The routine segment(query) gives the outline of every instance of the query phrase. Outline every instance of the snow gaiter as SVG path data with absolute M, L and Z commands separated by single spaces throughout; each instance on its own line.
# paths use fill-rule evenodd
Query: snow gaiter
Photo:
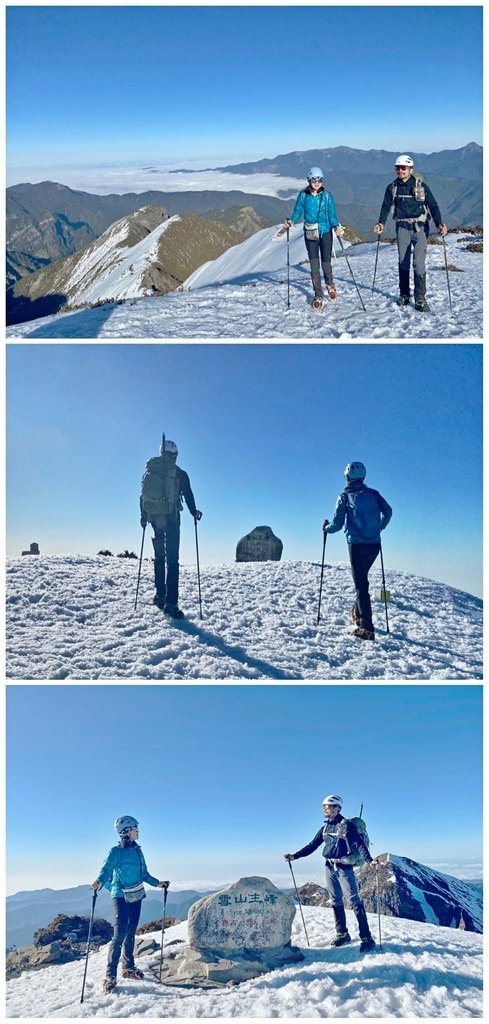
M 414 297 L 415 301 L 418 301 L 424 299 L 426 295 L 426 273 L 419 274 L 414 271 Z
M 331 262 L 321 262 L 325 282 L 327 286 L 333 284 L 333 278 Z
M 372 939 L 363 903 L 360 902 L 352 907 L 357 919 L 360 939 Z
M 315 259 L 310 259 L 310 264 L 311 278 L 313 286 L 314 292 L 315 297 L 323 298 L 322 284 L 321 281 L 319 265 L 319 258 Z

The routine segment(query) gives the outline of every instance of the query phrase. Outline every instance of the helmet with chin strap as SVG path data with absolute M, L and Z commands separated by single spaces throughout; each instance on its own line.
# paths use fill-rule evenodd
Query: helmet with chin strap
M 118 817 L 114 823 L 114 827 L 117 833 L 121 835 L 128 832 L 134 828 L 138 828 L 138 822 L 133 816 L 126 816 Z
M 366 468 L 362 462 L 356 461 L 348 464 L 343 473 L 349 483 L 355 480 L 363 480 L 366 475 Z
M 317 166 L 312 166 L 309 170 L 307 174 L 307 180 L 309 181 L 314 178 L 323 179 L 324 176 L 321 168 Z
M 414 167 L 414 161 L 410 156 L 406 154 L 401 154 L 403 155 L 398 156 L 396 160 L 395 166 L 405 166 L 410 168 Z

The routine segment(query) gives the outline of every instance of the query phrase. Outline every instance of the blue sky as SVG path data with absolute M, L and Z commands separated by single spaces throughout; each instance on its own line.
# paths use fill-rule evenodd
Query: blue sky
M 7 686 L 7 759 L 9 892 L 47 886 L 57 888 L 91 881 L 115 838 L 113 819 L 129 812 L 141 823 L 141 843 L 151 871 L 183 888 L 234 880 L 244 874 L 264 874 L 290 884 L 282 854 L 303 847 L 322 824 L 321 802 L 328 792 L 340 792 L 346 816 L 358 814 L 362 801 L 374 854 L 388 852 L 435 864 L 450 874 L 449 861 L 463 863 L 481 856 L 481 758 L 482 686 L 414 685 L 324 685 Z M 300 880 L 323 880 L 320 851 L 296 867 Z
M 284 543 L 284 560 L 320 560 L 323 518 L 330 518 L 344 482 L 343 469 L 349 461 L 361 459 L 367 466 L 367 483 L 381 491 L 395 510 L 383 542 L 386 571 L 391 567 L 445 582 L 479 596 L 482 592 L 481 517 L 481 345 L 309 344 L 98 344 L 7 345 L 8 555 L 18 555 L 34 539 L 44 553 L 96 553 L 100 548 L 140 550 L 139 492 L 146 461 L 158 452 L 162 430 L 179 445 L 179 464 L 189 473 L 197 505 L 205 513 L 199 527 L 200 564 L 233 563 L 237 541 L 257 525 L 269 525 Z M 185 508 L 182 514 L 181 562 L 195 563 L 194 522 Z M 344 563 L 348 558 L 344 534 L 328 538 L 327 560 Z
M 39 6 L 12 6 L 7 9 L 8 131 L 8 162 L 11 167 L 127 160 L 171 160 L 180 165 L 197 158 L 206 167 L 214 161 L 256 159 L 300 149 L 346 145 L 363 148 L 436 151 L 482 141 L 482 7 L 460 6 L 199 6 Z M 406 58 L 400 61 L 399 46 Z

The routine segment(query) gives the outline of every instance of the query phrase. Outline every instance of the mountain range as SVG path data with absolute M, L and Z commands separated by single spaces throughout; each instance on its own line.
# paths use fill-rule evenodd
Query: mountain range
M 380 911 L 383 915 L 427 922 L 453 928 L 462 928 L 468 931 L 483 932 L 482 895 L 470 883 L 439 872 L 410 859 L 385 853 L 380 855 L 378 871 L 368 864 L 358 870 L 359 890 L 367 911 L 377 913 L 377 876 L 379 884 Z M 58 913 L 83 915 L 91 913 L 92 893 L 88 885 L 60 890 L 44 889 L 18 893 L 7 898 L 7 947 L 30 944 L 35 929 L 46 926 Z M 191 905 L 208 893 L 191 890 L 173 891 L 170 886 L 166 910 L 167 916 L 185 920 Z M 305 906 L 330 906 L 329 895 L 321 886 L 309 883 L 298 888 L 301 901 Z M 160 919 L 162 915 L 162 898 L 149 887 L 142 905 L 141 924 Z M 97 898 L 96 915 L 112 920 L 111 896 L 107 890 L 102 889 Z

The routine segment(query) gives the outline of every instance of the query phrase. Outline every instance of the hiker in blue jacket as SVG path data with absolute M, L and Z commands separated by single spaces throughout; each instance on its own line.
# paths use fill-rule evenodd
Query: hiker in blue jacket
M 119 843 L 110 850 L 95 881 L 90 886 L 96 891 L 103 887 L 107 888 L 111 894 L 114 913 L 114 933 L 109 948 L 106 975 L 103 988 L 105 993 L 112 991 L 116 985 L 117 969 L 122 950 L 123 961 L 122 976 L 126 978 L 140 979 L 144 977 L 143 972 L 136 968 L 134 960 L 135 935 L 140 916 L 142 901 L 145 896 L 143 881 L 155 887 L 166 888 L 170 885 L 168 881 L 160 881 L 149 873 L 141 848 L 138 843 L 139 829 L 137 819 L 127 815 L 116 819 L 114 827 L 119 836 Z
M 367 952 L 375 948 L 375 942 L 371 935 L 363 902 L 360 898 L 352 862 L 375 863 L 359 830 L 351 819 L 344 818 L 341 813 L 342 798 L 336 794 L 325 796 L 322 806 L 325 821 L 309 844 L 293 854 L 288 853 L 284 855 L 289 862 L 310 855 L 323 843 L 322 855 L 325 859 L 326 888 L 330 896 L 334 917 L 336 934 L 330 945 L 341 946 L 350 942 L 351 938 L 347 928 L 343 897 L 346 898 L 357 919 L 361 943 L 360 952 Z
M 425 182 L 414 174 L 414 161 L 408 154 L 401 154 L 395 161 L 396 180 L 389 184 L 386 188 L 378 222 L 374 227 L 374 232 L 380 235 L 383 230 L 392 205 L 396 229 L 399 263 L 399 280 L 400 296 L 396 301 L 399 306 L 410 305 L 410 273 L 411 253 L 413 260 L 415 309 L 420 312 L 431 312 L 426 297 L 426 276 L 425 263 L 429 230 L 430 214 L 440 234 L 444 236 L 448 230 L 442 219 L 439 207 L 431 191 Z
M 388 524 L 392 516 L 392 509 L 379 492 L 365 485 L 366 468 L 362 462 L 350 462 L 344 472 L 347 484 L 338 498 L 332 521 L 324 520 L 323 529 L 326 534 L 336 533 L 344 527 L 348 546 L 351 569 L 357 597 L 351 613 L 356 627 L 353 631 L 353 635 L 361 639 L 374 640 L 375 636 L 369 590 L 368 573 L 381 549 L 380 533 Z
M 308 186 L 298 194 L 293 213 L 285 222 L 287 229 L 304 218 L 304 237 L 310 263 L 311 278 L 314 290 L 313 307 L 320 309 L 323 304 L 323 294 L 319 263 L 319 255 L 329 298 L 336 299 L 337 294 L 333 279 L 331 263 L 333 228 L 338 238 L 345 232 L 339 223 L 332 194 L 325 191 L 323 184 L 323 173 L 320 167 L 312 167 L 307 174 Z

